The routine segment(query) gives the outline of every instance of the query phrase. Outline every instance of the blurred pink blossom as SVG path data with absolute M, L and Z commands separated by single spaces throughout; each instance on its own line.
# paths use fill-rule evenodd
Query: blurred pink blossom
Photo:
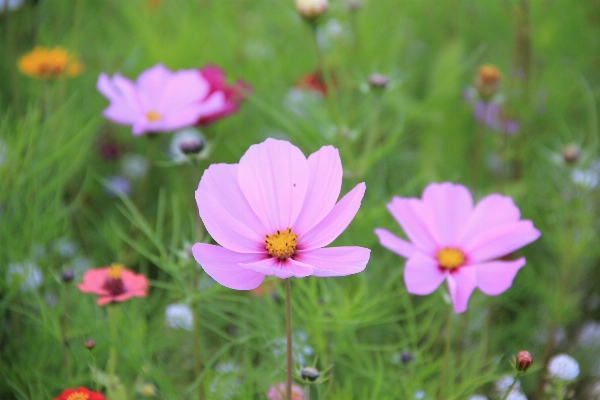
M 404 274 L 404 280 L 409 293 L 420 295 L 429 295 L 446 279 L 455 311 L 460 314 L 466 310 L 468 299 L 477 286 L 485 295 L 499 295 L 510 287 L 519 269 L 525 265 L 525 258 L 508 261 L 496 260 L 538 239 L 541 234 L 529 220 L 520 220 L 520 212 L 510 197 L 494 194 L 486 196 L 475 207 L 470 193 L 464 186 L 447 183 L 432 183 L 425 188 L 422 199 L 394 197 L 387 207 L 392 215 L 402 227 L 410 242 L 401 239 L 385 229 L 377 228 L 375 232 L 383 246 L 407 259 Z
M 114 122 L 123 125 L 131 125 L 133 134 L 137 136 L 147 133 L 167 132 L 194 125 L 197 121 L 205 116 L 210 116 L 222 111 L 226 105 L 226 94 L 222 91 L 212 91 L 210 82 L 195 70 L 183 70 L 172 72 L 161 64 L 157 64 L 141 73 L 134 83 L 117 73 L 111 79 L 104 73 L 100 74 L 97 83 L 97 88 L 110 102 L 109 106 L 102 112 L 104 116 Z
M 97 304 L 101 306 L 113 302 L 121 302 L 133 297 L 144 297 L 147 295 L 148 285 L 146 277 L 126 269 L 121 264 L 112 264 L 110 267 L 91 269 L 86 272 L 83 276 L 83 282 L 77 286 L 83 292 L 97 294 L 98 296 Z
M 209 96 L 215 93 L 223 93 L 225 100 L 222 107 L 210 113 L 203 114 L 197 122 L 201 126 L 207 125 L 217 120 L 233 113 L 237 112 L 239 105 L 245 100 L 245 96 L 253 90 L 247 83 L 242 80 L 238 80 L 231 86 L 226 85 L 224 71 L 213 65 L 207 65 L 199 70 L 203 78 L 209 83 L 210 87 Z
M 286 400 L 286 387 L 285 383 L 281 383 L 278 385 L 272 385 L 267 393 L 267 398 L 270 400 Z M 292 385 L 292 400 L 304 400 L 304 394 L 302 388 L 296 385 Z
M 361 272 L 365 268 L 370 256 L 370 249 L 355 246 L 325 248 L 345 230 L 359 209 L 366 186 L 361 182 L 336 204 L 342 185 L 342 167 L 338 150 L 327 145 L 306 158 L 299 149 L 286 141 L 268 139 L 263 143 L 251 146 L 242 157 L 239 164 L 213 164 L 204 172 L 195 195 L 201 218 L 208 232 L 220 246 L 196 242 L 192 250 L 196 260 L 210 276 L 223 286 L 238 290 L 250 290 L 258 287 L 268 274 L 280 278 L 315 276 L 342 276 Z

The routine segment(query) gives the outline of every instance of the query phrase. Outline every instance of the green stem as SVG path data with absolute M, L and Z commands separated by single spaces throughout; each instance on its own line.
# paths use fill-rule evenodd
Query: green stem
M 507 400 L 508 398 L 508 397 L 516 385 L 520 376 L 524 373 L 522 372 L 518 372 L 515 377 L 513 382 L 509 388 L 508 389 L 504 397 L 503 396 L 503 400 Z
M 379 130 L 379 123 L 381 111 L 382 95 L 381 90 L 377 88 L 375 95 L 375 101 L 373 114 L 373 118 L 365 146 L 364 151 L 361 157 L 361 167 L 359 175 L 362 177 L 366 174 L 371 164 L 371 157 L 373 149 L 378 138 Z
M 564 400 L 565 394 L 564 387 L 563 389 L 564 382 L 561 380 L 560 380 L 556 383 L 555 390 L 555 400 Z
M 450 352 L 450 348 L 452 332 L 453 310 L 452 306 L 450 306 L 448 315 L 448 319 L 446 325 L 446 335 L 445 342 L 444 357 L 440 385 L 438 393 L 438 400 L 442 400 L 446 384 L 447 377 L 449 365 Z
M 195 304 L 193 307 L 193 344 L 194 366 L 196 378 L 200 377 L 203 371 L 202 357 L 201 350 L 200 330 L 199 319 L 199 309 Z M 204 392 L 203 379 L 201 379 L 198 384 L 198 400 L 204 400 Z M 196 279 L 194 279 L 194 284 L 196 283 Z
M 67 325 L 68 307 L 68 302 L 69 284 L 65 284 L 65 289 L 63 293 L 63 298 L 62 305 L 63 311 L 60 324 L 60 338 L 62 354 L 63 362 L 65 369 L 67 379 L 70 381 L 72 376 L 71 373 L 70 363 L 68 355 L 66 332 Z
M 286 399 L 292 399 L 292 356 L 292 334 L 291 311 L 291 295 L 290 278 L 286 279 L 285 278 L 286 301 L 286 323 L 287 345 L 287 363 L 286 386 Z
M 95 357 L 93 353 L 93 349 L 90 349 L 89 351 L 92 363 L 92 368 L 90 372 L 93 388 L 94 392 L 99 390 L 98 385 L 98 381 L 96 378 L 98 372 Z
M 117 350 L 116 346 L 118 334 L 118 322 L 117 305 L 109 304 L 107 308 L 108 315 L 109 319 L 111 341 L 110 345 L 109 358 L 107 366 L 107 371 L 109 379 L 108 391 L 112 393 L 116 380 Z
M 475 146 L 473 154 L 473 158 L 472 177 L 471 185 L 473 190 L 477 189 L 479 185 L 481 165 L 482 165 L 483 152 L 485 133 L 485 123 L 481 121 L 478 125 L 476 136 Z

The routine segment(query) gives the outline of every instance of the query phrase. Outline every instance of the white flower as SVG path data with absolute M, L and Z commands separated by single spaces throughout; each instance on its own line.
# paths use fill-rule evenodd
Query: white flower
M 600 180 L 599 173 L 594 169 L 573 169 L 571 175 L 571 180 L 576 184 L 586 189 L 591 189 L 595 188 L 598 184 Z
M 58 239 L 54 244 L 54 248 L 56 252 L 64 258 L 71 258 L 76 254 L 78 249 L 76 244 L 72 241 L 64 237 Z
M 23 4 L 23 0 L 0 0 L 0 12 L 2 12 L 6 10 L 14 10 L 20 8 Z
M 426 395 L 425 391 L 421 390 L 417 390 L 413 395 L 413 398 L 416 400 L 421 400 L 425 399 L 425 395 Z
M 145 175 L 148 168 L 148 163 L 147 159 L 143 156 L 138 154 L 130 153 L 124 155 L 122 159 L 122 166 L 124 175 L 130 179 L 135 180 L 142 178 Z
M 184 329 L 192 332 L 193 326 L 193 313 L 191 309 L 188 305 L 184 304 L 176 303 L 177 304 L 172 304 L 166 307 L 165 314 L 165 320 L 168 327 L 175 329 Z
M 506 375 L 501 378 L 495 382 L 494 387 L 497 393 L 502 396 L 505 394 L 513 383 L 514 379 L 514 377 L 509 375 Z M 517 381 L 516 386 L 515 384 L 514 390 L 519 390 L 520 388 L 520 381 Z
M 548 371 L 551 378 L 560 379 L 560 380 L 569 381 L 573 380 L 579 375 L 580 371 L 579 365 L 574 358 L 566 354 L 558 354 L 551 358 L 548 364 Z
M 509 395 L 506 400 L 528 400 L 526 396 L 519 390 L 521 389 L 513 389 L 513 390 Z
M 473 395 L 467 400 L 487 400 L 489 399 L 485 396 L 481 395 Z
M 600 323 L 593 321 L 585 323 L 581 330 L 578 338 L 578 342 L 581 347 L 588 348 L 596 348 L 600 347 Z
M 198 130 L 191 128 L 176 131 L 171 141 L 168 152 L 169 157 L 176 163 L 181 164 L 195 159 L 199 160 L 204 159 L 208 156 L 210 149 L 205 138 Z
M 6 280 L 9 285 L 13 283 L 20 283 L 21 291 L 24 292 L 36 289 L 42 284 L 43 278 L 42 272 L 40 270 L 32 261 L 26 261 L 22 263 L 12 264 L 14 263 L 9 264 L 6 277 Z
M 327 0 L 296 0 L 296 8 L 299 14 L 303 17 L 309 19 L 313 19 L 323 14 L 327 9 L 329 5 Z

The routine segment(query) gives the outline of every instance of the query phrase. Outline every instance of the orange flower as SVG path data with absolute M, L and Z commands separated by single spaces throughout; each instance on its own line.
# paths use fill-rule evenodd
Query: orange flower
M 97 304 L 101 306 L 113 302 L 121 302 L 133 297 L 144 297 L 147 295 L 148 285 L 145 275 L 136 274 L 119 264 L 113 264 L 109 267 L 89 270 L 83 275 L 83 282 L 77 286 L 83 292 L 97 294 L 98 296 Z
M 20 57 L 18 61 L 18 67 L 22 74 L 41 79 L 55 79 L 64 75 L 72 77 L 82 74 L 83 66 L 77 57 L 61 47 L 57 47 L 50 49 L 39 46 L 36 46 L 33 51 Z

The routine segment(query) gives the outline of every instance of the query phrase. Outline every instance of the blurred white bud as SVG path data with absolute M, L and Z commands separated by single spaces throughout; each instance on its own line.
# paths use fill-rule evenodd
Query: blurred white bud
M 575 359 L 570 356 L 566 354 L 558 354 L 551 358 L 548 364 L 548 371 L 551 378 L 558 379 L 566 381 L 570 381 L 575 379 L 579 375 L 580 371 L 579 365 Z
M 188 305 L 184 304 L 172 304 L 167 306 L 165 312 L 165 320 L 168 327 L 175 329 L 184 329 L 189 331 L 193 331 L 193 313 L 191 309 Z
M 327 0 L 296 0 L 296 8 L 299 14 L 303 17 L 311 20 L 316 18 L 323 14 L 327 10 L 329 5 Z

